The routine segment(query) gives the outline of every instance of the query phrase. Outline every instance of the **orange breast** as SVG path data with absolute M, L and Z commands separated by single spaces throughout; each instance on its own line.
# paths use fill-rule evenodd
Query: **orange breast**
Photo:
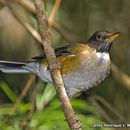
M 64 75 L 69 74 L 67 73 L 72 73 L 77 70 L 80 66 L 80 60 L 81 60 L 80 56 L 69 56 L 67 57 L 62 56 L 58 57 L 58 58 L 62 64 L 61 70 L 61 74 Z
M 57 61 L 58 59 L 61 63 L 61 74 L 64 75 L 70 73 L 74 71 L 76 71 L 76 69 L 78 69 L 80 62 L 80 58 L 81 60 L 80 56 L 66 56 L 68 57 L 64 56 L 59 56 L 58 58 L 57 56 Z M 46 59 L 42 61 L 42 64 L 46 66 L 47 68 L 48 66 L 48 64 Z
M 66 75 L 66 74 L 75 72 L 80 67 L 80 63 L 84 60 L 86 59 L 84 58 L 90 59 L 88 58 L 92 56 L 89 55 L 93 54 L 92 52 L 93 50 L 91 48 L 84 44 L 77 44 L 73 45 L 69 48 L 68 48 L 71 53 L 72 51 L 72 55 L 66 55 L 68 56 L 62 55 L 57 57 L 57 58 L 61 63 L 62 67 L 61 65 L 61 73 L 62 75 Z M 46 65 L 47 67 L 48 65 L 48 64 L 46 59 L 45 58 L 42 62 L 42 64 Z

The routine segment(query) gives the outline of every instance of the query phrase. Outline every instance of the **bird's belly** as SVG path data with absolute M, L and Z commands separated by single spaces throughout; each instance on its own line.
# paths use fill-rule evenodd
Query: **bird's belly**
M 71 73 L 67 73 L 63 74 L 62 72 L 62 76 L 65 86 L 67 92 L 70 97 L 74 95 L 75 93 L 80 92 L 95 86 L 99 84 L 100 82 L 104 80 L 108 73 L 110 68 L 110 60 L 106 60 L 101 58 L 97 59 L 97 58 L 92 61 L 91 59 L 91 63 L 88 59 L 85 61 L 79 62 L 79 67 L 70 71 L 69 72 Z M 52 82 L 52 81 L 49 70 L 47 68 L 43 67 L 39 67 L 38 71 L 37 73 L 42 80 L 48 82 Z M 75 63 L 71 65 L 73 66 L 77 63 L 71 62 L 73 63 Z M 66 65 L 65 63 L 65 67 L 66 69 Z M 66 72 L 65 70 L 64 72 Z
M 82 64 L 79 70 L 77 70 L 77 71 L 65 76 L 63 76 L 63 78 L 65 85 L 66 89 L 68 92 L 70 96 L 71 96 L 78 92 L 83 91 L 90 88 L 95 86 L 99 84 L 102 80 L 103 81 L 109 72 L 110 68 L 110 63 L 108 62 L 98 62 L 93 65 L 86 63 L 88 64 Z
M 77 85 L 83 87 L 81 86 L 86 86 L 86 90 L 87 89 L 90 87 L 92 87 L 97 84 L 105 78 L 107 74 L 109 69 L 107 68 L 103 68 L 103 70 L 99 69 L 90 70 L 92 71 L 90 72 L 85 72 L 85 69 L 84 72 L 82 70 L 82 74 L 80 70 L 78 73 L 78 71 L 67 76 L 63 77 L 64 83 L 65 81 L 66 86 L 68 86 L 72 85 L 77 86 Z

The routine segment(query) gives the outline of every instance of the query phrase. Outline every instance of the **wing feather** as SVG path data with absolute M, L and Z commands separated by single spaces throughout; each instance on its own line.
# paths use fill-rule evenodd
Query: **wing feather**
M 62 47 L 55 50 L 56 56 L 60 56 L 65 55 L 63 56 L 69 55 L 73 55 L 72 51 L 71 53 L 70 51 L 69 47 L 70 49 L 70 45 L 67 46 L 63 47 Z M 46 57 L 45 54 L 46 53 L 43 53 L 38 56 L 31 58 L 38 61 L 41 60 L 42 60 Z

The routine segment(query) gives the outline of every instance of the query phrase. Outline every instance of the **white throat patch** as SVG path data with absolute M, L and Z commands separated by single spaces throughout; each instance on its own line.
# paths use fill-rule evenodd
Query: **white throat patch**
M 106 61 L 110 61 L 110 58 L 109 53 L 103 52 L 104 53 L 99 52 L 96 52 L 97 57 L 102 59 Z

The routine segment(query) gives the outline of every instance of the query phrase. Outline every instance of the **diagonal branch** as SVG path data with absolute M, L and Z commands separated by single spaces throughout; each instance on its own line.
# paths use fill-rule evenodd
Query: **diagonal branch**
M 29 80 L 28 78 L 27 82 L 19 96 L 16 102 L 12 108 L 11 112 L 9 113 L 15 113 L 20 104 L 22 100 L 25 96 L 29 90 L 36 78 L 36 76 L 34 75 L 30 75 Z
M 79 37 L 78 39 L 77 36 L 72 33 L 65 27 L 61 25 L 57 22 L 55 22 L 54 18 L 55 18 L 57 11 L 61 3 L 61 0 L 55 0 L 55 3 L 52 10 L 51 14 L 49 18 L 49 26 L 55 29 L 56 31 L 60 33 L 63 38 L 69 42 L 75 42 L 79 41 Z M 24 2 L 28 0 L 13 0 L 11 1 L 16 1 L 28 11 L 31 13 L 35 14 L 36 13 L 36 9 L 35 8 L 34 3 L 33 3 L 29 0 L 28 1 L 28 3 L 30 4 L 25 3 L 27 2 Z
M 79 41 L 79 37 L 78 39 L 77 36 L 70 32 L 70 30 L 62 25 L 61 25 L 57 22 L 54 21 L 54 18 L 59 7 L 61 2 L 61 0 L 56 0 L 55 4 L 52 10 L 52 12 L 49 18 L 49 26 L 53 28 L 58 32 L 60 33 L 63 38 L 69 42 L 75 42 Z M 16 14 L 17 13 L 12 10 L 14 9 L 11 9 L 11 11 L 14 16 L 25 28 L 32 36 L 35 40 L 41 43 L 41 38 L 39 34 L 31 25 L 26 22 Z M 15 2 L 15 1 L 19 3 L 22 6 L 28 11 L 31 13 L 35 14 L 36 12 L 35 8 L 34 3 L 33 3 L 29 0 L 26 3 L 26 0 L 11 0 L 12 1 L 10 2 Z M 2 5 L 11 6 L 10 4 L 6 5 L 5 0 L 2 1 L 0 0 L 0 4 Z M 8 3 L 11 1 L 9 0 L 8 1 Z
M 12 4 L 13 6 L 13 1 L 7 0 L 5 0 L 5 4 L 10 10 L 12 14 L 24 27 L 31 35 L 38 43 L 39 43 L 43 42 L 41 40 L 41 36 L 40 35 L 29 23 L 22 19 L 16 11 L 15 9 L 14 11 Z
M 104 105 L 105 107 L 106 108 L 110 111 L 113 113 L 111 114 L 113 114 L 119 119 L 117 120 L 123 121 L 124 121 L 124 120 L 123 116 L 118 112 L 120 111 L 115 110 L 112 105 L 108 102 L 102 97 L 97 95 L 93 96 L 92 95 L 89 99 L 90 102 L 96 107 L 98 107 L 96 108 L 100 111 L 98 112 L 101 113 L 101 114 L 108 123 L 113 123 L 114 122 L 110 116 L 109 117 L 109 112 L 108 114 L 105 108 L 104 110 L 103 107 Z
M 52 11 L 48 20 L 49 24 L 49 26 L 54 26 L 53 23 L 54 23 L 54 19 L 57 13 L 59 6 L 60 8 L 61 0 L 55 0 L 55 3 L 53 7 Z
M 30 0 L 13 0 L 15 1 L 24 7 L 25 7 L 25 9 L 32 13 L 35 13 L 36 12 L 34 3 Z
M 55 86 L 56 91 L 62 106 L 66 119 L 69 125 L 72 130 L 81 130 L 81 124 L 79 120 L 75 114 L 73 110 L 72 106 L 68 97 L 65 90 L 62 78 L 60 72 L 60 65 L 56 59 L 55 53 L 53 48 L 52 45 L 51 35 L 50 34 L 48 24 L 46 13 L 45 14 L 44 0 L 35 0 L 36 13 L 39 25 L 40 32 L 42 40 L 42 45 L 43 43 L 45 53 L 48 61 L 50 71 L 53 82 Z

